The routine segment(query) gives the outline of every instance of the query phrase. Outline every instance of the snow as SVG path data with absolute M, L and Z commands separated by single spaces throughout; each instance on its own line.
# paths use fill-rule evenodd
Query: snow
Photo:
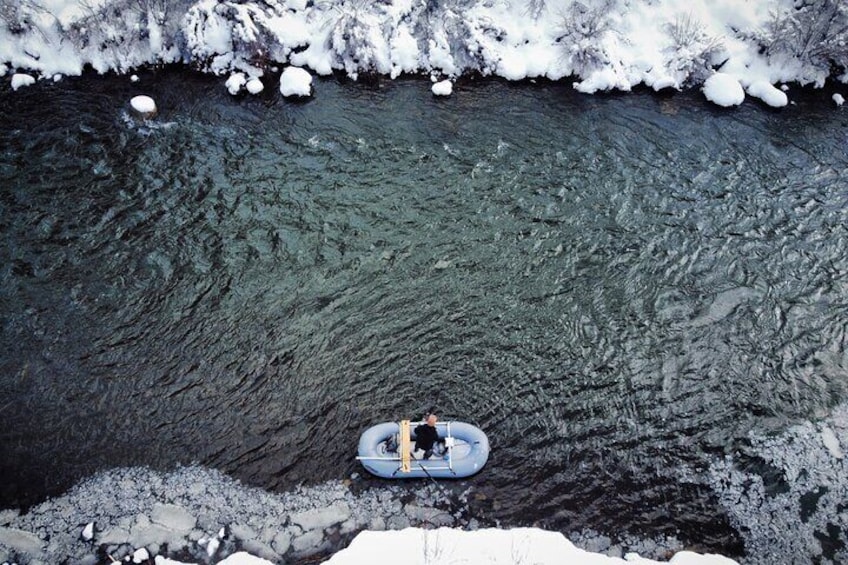
M 453 86 L 451 80 L 445 80 L 434 83 L 431 88 L 433 94 L 439 96 L 448 96 L 452 94 Z
M 832 97 L 832 99 L 837 106 L 841 106 L 845 103 L 845 99 L 842 95 L 838 93 L 834 93 Z
M 218 565 L 274 565 L 274 563 L 270 561 L 257 557 L 251 555 L 245 552 L 238 552 L 219 562 Z
M 844 456 L 839 439 L 833 430 L 829 426 L 825 425 L 822 428 L 822 442 L 834 458 L 838 459 L 842 459 Z
M 719 106 L 728 107 L 741 104 L 744 100 L 745 95 L 742 87 L 738 80 L 729 74 L 719 72 L 714 74 L 706 80 L 703 87 L 703 91 L 706 98 Z
M 12 89 L 16 91 L 22 87 L 31 85 L 35 83 L 35 78 L 29 75 L 20 73 L 17 73 L 12 76 L 11 85 Z
M 309 96 L 311 93 L 312 76 L 304 69 L 297 67 L 287 67 L 281 75 L 280 82 L 280 92 L 285 96 Z
M 134 74 L 130 76 L 130 81 L 134 83 L 139 81 L 140 80 L 138 76 Z
M 786 104 L 771 85 L 793 82 L 823 86 L 828 79 L 848 83 L 848 71 L 840 74 L 847 39 L 848 10 L 836 10 L 828 27 L 813 7 L 796 8 L 792 0 L 693 0 L 682 5 L 678 0 L 553 2 L 475 2 L 459 11 L 452 3 L 388 2 L 352 2 L 348 0 L 264 2 L 257 0 L 196 0 L 157 4 L 155 9 L 127 0 L 94 0 L 83 5 L 73 0 L 39 0 L 20 10 L 11 9 L 7 25 L 0 25 L 0 69 L 5 73 L 15 69 L 14 89 L 36 76 L 79 75 L 88 64 L 98 72 L 126 72 L 147 65 L 182 63 L 228 78 L 228 90 L 238 92 L 267 69 L 278 64 L 326 76 L 338 70 L 355 79 L 365 72 L 397 77 L 408 72 L 455 79 L 462 74 L 496 75 L 509 80 L 574 78 L 574 87 L 585 94 L 612 90 L 629 91 L 641 84 L 656 90 L 702 86 L 716 104 L 739 105 L 740 89 L 776 108 Z M 305 74 L 287 70 L 280 90 L 303 96 L 309 85 Z M 827 36 L 812 55 L 802 39 L 823 29 Z M 713 68 L 728 78 L 712 78 Z M 247 90 L 260 88 L 256 81 Z
M 133 553 L 132 558 L 133 563 L 139 564 L 145 562 L 150 558 L 150 554 L 146 548 L 140 548 Z
M 156 106 L 155 102 L 151 97 L 143 95 L 139 95 L 132 98 L 130 102 L 132 108 L 140 114 L 144 115 L 156 112 Z
M 785 93 L 768 82 L 763 80 L 759 80 L 749 84 L 747 91 L 749 95 L 760 99 L 768 105 L 774 107 L 785 107 L 788 103 L 788 99 Z
M 198 564 L 184 562 L 170 559 L 157 555 L 154 559 L 154 565 L 196 565 Z
M 228 91 L 232 95 L 236 95 L 240 92 L 241 88 L 245 85 L 246 81 L 245 75 L 239 72 L 237 73 L 233 73 L 226 81 L 225 85 Z
M 625 559 L 589 552 L 578 548 L 560 533 L 531 528 L 520 528 L 509 530 L 483 529 L 472 532 L 442 527 L 435 530 L 409 528 L 397 531 L 363 532 L 356 537 L 348 548 L 336 554 L 326 562 L 330 565 L 393 565 L 398 562 L 398 556 L 404 555 L 403 562 L 409 565 L 424 565 L 430 563 L 484 563 L 488 565 L 512 565 L 516 563 L 532 563 L 540 565 L 560 565 L 564 563 L 579 563 L 583 565 L 612 565 L 630 563 L 649 565 L 663 562 L 642 558 L 633 553 L 627 555 Z M 679 565 L 731 565 L 737 562 L 722 556 L 699 554 L 687 551 L 676 554 L 670 562 Z
M 264 86 L 261 80 L 255 77 L 253 77 L 247 81 L 246 86 L 247 91 L 252 95 L 256 95 L 264 90 Z

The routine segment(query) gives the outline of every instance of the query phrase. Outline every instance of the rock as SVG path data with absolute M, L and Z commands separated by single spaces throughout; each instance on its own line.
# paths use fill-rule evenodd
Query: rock
M 45 544 L 39 537 L 29 532 L 13 528 L 4 527 L 0 527 L 0 544 L 15 551 L 33 556 L 38 555 L 43 549 Z
M 272 542 L 272 546 L 275 552 L 282 556 L 288 551 L 291 546 L 292 536 L 288 529 L 277 533 Z
M 135 116 L 144 119 L 152 119 L 157 113 L 157 108 L 154 100 L 148 96 L 140 95 L 132 98 L 130 102 L 131 107 Z
M 291 523 L 298 525 L 305 531 L 314 530 L 322 530 L 333 525 L 346 521 L 351 515 L 350 507 L 345 502 L 337 502 L 325 508 L 320 508 L 303 512 L 292 514 L 290 518 Z
M 266 525 L 262 530 L 261 534 L 258 539 L 264 543 L 269 544 L 272 542 L 278 531 L 278 528 L 272 526 Z
M 244 73 L 236 72 L 231 75 L 227 80 L 225 84 L 228 91 L 231 95 L 236 95 L 240 92 L 241 88 L 245 85 L 246 79 Z
M 249 526 L 242 524 L 233 524 L 230 528 L 230 533 L 236 538 L 244 541 L 256 539 L 258 536 L 257 532 Z
M 431 88 L 432 93 L 437 96 L 448 96 L 452 94 L 452 89 L 453 83 L 449 80 L 445 80 L 434 83 Z
M 291 546 L 294 551 L 298 553 L 304 553 L 311 550 L 317 550 L 322 545 L 324 538 L 321 530 L 313 530 L 297 537 L 292 541 Z
M 623 552 L 621 546 L 617 545 L 613 545 L 606 551 L 606 555 L 615 558 L 622 558 Z
M 267 560 L 274 562 L 280 561 L 280 557 L 269 545 L 257 540 L 247 540 L 243 542 L 243 547 L 247 552 Z
M 451 266 L 451 262 L 447 260 L 441 259 L 437 261 L 433 268 L 436 270 L 443 270 L 448 268 Z
M 81 533 L 81 538 L 86 541 L 92 540 L 94 536 L 94 522 L 89 522 L 84 528 Z
M 705 81 L 702 90 L 706 98 L 717 105 L 724 107 L 729 107 L 739 105 L 744 101 L 745 95 L 744 90 L 738 80 L 733 76 L 720 72 L 716 72 Z
M 381 531 L 386 529 L 386 523 L 385 519 L 379 516 L 374 516 L 367 526 L 369 530 L 377 531 Z
M 6 526 L 10 524 L 14 519 L 20 515 L 19 510 L 15 509 L 9 509 L 0 511 L 0 526 Z
M 128 530 L 119 527 L 115 527 L 105 530 L 99 534 L 97 541 L 100 544 L 120 544 L 127 543 L 130 535 Z
M 453 517 L 449 514 L 436 508 L 428 507 L 423 507 L 411 504 L 404 506 L 404 512 L 409 518 L 411 522 L 436 526 L 452 526 L 454 522 Z
M 156 543 L 168 543 L 169 549 L 174 550 L 180 547 L 184 547 L 186 542 L 182 533 L 176 532 L 159 524 L 150 524 L 146 526 L 137 526 L 130 532 L 130 540 L 136 547 L 147 546 Z
M 153 509 L 151 517 L 152 521 L 176 532 L 186 536 L 196 525 L 197 519 L 183 507 L 171 504 L 156 504 Z
M 342 534 L 347 534 L 353 531 L 357 528 L 357 524 L 355 520 L 351 518 L 341 524 L 339 531 Z
M 218 538 L 213 538 L 206 543 L 206 552 L 209 557 L 213 557 L 217 551 L 220 546 L 220 542 Z
M 407 528 L 411 526 L 409 519 L 404 515 L 393 515 L 386 520 L 386 525 L 387 529 L 392 530 L 398 530 Z
M 11 85 L 12 89 L 15 91 L 22 87 L 31 85 L 35 83 L 35 78 L 27 74 L 17 73 L 12 76 Z
M 150 557 L 149 553 L 146 548 L 140 548 L 135 551 L 132 555 L 132 561 L 136 564 L 140 564 L 149 559 Z
M 247 81 L 246 86 L 248 92 L 254 95 L 259 93 L 264 90 L 264 86 L 260 79 L 253 77 Z
M 312 81 L 312 76 L 304 69 L 297 67 L 287 67 L 280 76 L 280 91 L 282 95 L 286 97 L 295 96 L 310 96 L 312 89 L 311 85 Z
M 603 536 L 599 536 L 595 537 L 592 537 L 586 540 L 583 546 L 583 549 L 595 553 L 601 553 L 607 550 L 610 546 L 611 542 L 610 538 Z

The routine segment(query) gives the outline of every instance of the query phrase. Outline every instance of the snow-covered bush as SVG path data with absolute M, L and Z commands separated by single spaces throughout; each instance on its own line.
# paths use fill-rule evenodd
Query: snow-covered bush
M 797 0 L 794 7 L 775 13 L 765 26 L 755 36 L 765 54 L 772 58 L 784 57 L 798 60 L 805 65 L 810 65 L 828 74 L 834 66 L 848 71 L 848 4 L 843 0 Z
M 261 0 L 245 3 L 238 1 L 201 0 L 193 5 L 188 11 L 183 22 L 182 30 L 190 55 L 190 60 L 202 69 L 220 74 L 235 70 L 240 70 L 255 73 L 269 66 L 269 48 L 278 43 L 279 39 L 273 29 L 273 19 L 285 13 L 287 9 L 284 4 L 275 0 Z
M 670 44 L 667 50 L 669 56 L 667 68 L 674 73 L 679 84 L 695 84 L 703 82 L 712 72 L 712 65 L 716 57 L 723 52 L 724 48 L 721 40 L 706 33 L 703 24 L 691 14 L 679 15 L 674 21 L 666 24 L 666 31 L 670 39 Z
M 527 5 L 525 13 L 535 20 L 539 18 L 544 11 L 546 6 L 546 0 L 527 0 Z
M 0 0 L 0 20 L 7 29 L 14 35 L 19 35 L 27 32 L 32 29 L 31 17 L 32 11 L 38 7 L 18 0 Z
M 603 0 L 590 5 L 576 0 L 569 7 L 563 16 L 561 22 L 561 31 L 557 40 L 565 49 L 575 73 L 580 76 L 587 76 L 593 70 L 607 64 L 609 59 L 607 51 L 603 44 L 604 36 L 613 30 L 612 21 L 610 15 L 615 5 L 615 0 Z
M 117 0 L 108 3 L 96 4 L 83 1 L 78 4 L 81 15 L 68 22 L 57 20 L 57 25 L 64 28 L 64 36 L 80 51 L 88 55 L 95 69 L 101 72 L 113 69 L 123 73 L 135 66 L 157 59 L 164 64 L 180 60 L 180 48 L 178 44 L 178 24 L 191 0 L 172 1 L 160 0 Z
M 327 37 L 328 47 L 336 55 L 338 63 L 343 66 L 347 74 L 355 80 L 361 72 L 389 73 L 390 69 L 390 62 L 385 56 L 388 50 L 386 40 L 390 33 L 391 25 L 381 2 L 373 2 L 369 0 L 344 0 L 331 8 L 338 15 L 330 21 L 331 29 Z
M 415 21 L 413 34 L 425 48 L 426 53 L 432 67 L 448 75 L 457 75 L 467 71 L 479 72 L 485 75 L 493 73 L 499 60 L 498 50 L 494 47 L 505 38 L 505 31 L 485 16 L 469 17 L 469 13 L 478 3 L 474 0 L 426 0 L 412 10 L 409 17 Z

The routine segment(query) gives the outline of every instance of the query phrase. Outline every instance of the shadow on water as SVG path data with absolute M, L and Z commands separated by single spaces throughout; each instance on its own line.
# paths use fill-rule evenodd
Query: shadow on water
M 282 100 L 271 83 L 259 98 L 231 98 L 215 79 L 171 70 L 144 75 L 136 85 L 123 78 L 84 77 L 1 95 L 8 110 L 0 119 L 1 310 L 0 383 L 3 416 L 0 505 L 28 505 L 100 469 L 133 464 L 164 468 L 197 461 L 272 490 L 346 476 L 357 469 L 351 459 L 358 435 L 365 425 L 429 410 L 482 425 L 494 448 L 488 468 L 473 480 L 472 508 L 484 518 L 510 524 L 674 534 L 706 549 L 738 552 L 740 543 L 701 477 L 711 457 L 733 452 L 751 428 L 778 430 L 794 419 L 820 415 L 845 397 L 846 129 L 813 93 L 778 114 L 750 104 L 729 112 L 706 107 L 695 95 L 580 96 L 564 85 L 541 82 L 517 88 L 493 80 L 465 83 L 449 99 L 436 99 L 420 79 L 365 85 L 319 80 L 314 100 L 296 103 Z M 153 125 L 130 124 L 122 117 L 128 99 L 139 92 L 154 96 L 162 112 Z

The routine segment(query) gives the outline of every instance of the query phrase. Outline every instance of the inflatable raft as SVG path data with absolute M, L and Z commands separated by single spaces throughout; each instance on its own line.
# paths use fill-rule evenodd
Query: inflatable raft
M 369 473 L 386 478 L 461 478 L 470 476 L 480 471 L 486 463 L 489 453 L 489 442 L 484 432 L 471 424 L 460 422 L 438 422 L 436 425 L 441 443 L 437 444 L 433 454 L 429 459 L 423 459 L 423 452 L 414 452 L 414 428 L 418 423 L 411 424 L 409 420 L 398 422 L 387 422 L 376 425 L 363 432 L 359 442 L 357 458 Z

